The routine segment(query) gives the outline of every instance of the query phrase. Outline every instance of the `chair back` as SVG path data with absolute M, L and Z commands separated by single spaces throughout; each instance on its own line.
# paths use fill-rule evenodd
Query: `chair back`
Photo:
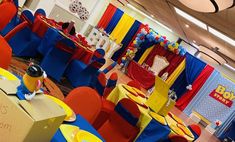
M 10 64 L 12 56 L 12 50 L 11 48 L 5 39 L 1 36 L 0 37 L 0 46 L 1 44 L 0 49 L 0 67 L 6 69 L 8 69 L 8 67 Z
M 139 132 L 139 128 L 136 127 L 131 124 L 121 115 L 118 112 L 114 111 L 112 112 L 111 113 L 109 118 L 98 130 L 98 131 L 104 139 L 108 142 L 121 142 L 119 141 L 126 142 L 130 142 L 134 141 L 135 137 L 137 136 Z M 124 100 L 123 102 L 125 102 Z
M 127 98 L 125 98 L 120 101 L 119 102 L 115 108 L 115 111 L 119 113 L 123 118 L 131 124 L 131 125 L 136 126 L 137 123 L 139 119 L 140 115 L 140 111 L 136 103 Z
M 30 24 L 28 25 L 32 25 L 34 21 L 34 17 L 31 11 L 27 10 L 25 10 L 21 13 L 20 18 L 20 20 L 22 21 L 26 21 Z
M 117 62 L 114 62 L 111 64 L 102 71 L 106 74 L 114 68 L 117 64 Z
M 103 95 L 104 98 L 107 98 L 108 96 L 116 86 L 118 78 L 118 76 L 116 72 L 114 72 L 114 74 L 113 72 L 107 82 Z
M 201 129 L 198 125 L 194 124 L 192 124 L 188 126 L 190 130 L 194 133 L 199 137 L 200 137 L 201 133 Z
M 100 96 L 103 96 L 103 94 L 106 84 L 107 80 L 105 74 L 102 72 L 101 72 L 98 74 L 99 75 L 94 77 L 98 79 L 94 79 L 97 80 L 94 82 L 96 82 L 94 86 L 92 86 L 96 89 Z
M 45 10 L 40 8 L 41 9 L 37 9 L 34 14 L 34 18 L 36 18 L 36 16 L 41 15 L 46 17 L 46 13 Z
M 104 57 L 105 55 L 105 51 L 102 49 L 96 49 L 94 52 L 92 59 L 92 60 L 96 60 Z
M 141 90 L 141 86 L 139 82 L 135 80 L 133 80 L 129 82 L 128 81 L 127 85 L 138 89 Z
M 79 114 L 92 124 L 100 112 L 101 110 L 102 104 L 100 96 L 99 96 L 95 90 L 89 87 L 78 87 L 70 92 L 66 98 L 65 97 L 64 101 L 67 105 L 71 107 L 71 109 L 76 113 L 74 114 Z
M 16 15 L 17 9 L 13 2 L 5 2 L 1 4 L 0 5 L 0 12 L 1 10 L 0 15 L 0 31 L 4 29 L 6 25 L 10 22 L 15 15 Z
M 185 137 L 178 135 L 173 135 L 169 137 L 169 140 L 172 142 L 188 142 L 188 141 Z

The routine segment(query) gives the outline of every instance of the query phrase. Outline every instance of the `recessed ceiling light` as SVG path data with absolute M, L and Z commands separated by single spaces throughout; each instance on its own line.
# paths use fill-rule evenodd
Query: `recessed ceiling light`
M 154 15 L 151 15 L 152 18 L 154 18 Z
M 185 27 L 187 28 L 191 27 L 187 24 L 185 24 Z
M 235 71 L 235 68 L 226 63 L 223 65 L 225 66 L 233 71 Z
M 209 32 L 216 36 L 217 37 L 232 45 L 235 46 L 235 40 L 231 38 L 216 30 L 211 27 L 208 27 Z
M 195 39 L 194 41 L 193 39 L 193 43 L 196 43 Z
M 186 19 L 190 21 L 196 25 L 204 29 L 205 30 L 207 30 L 207 25 L 201 21 L 197 19 L 183 11 L 175 7 L 174 8 L 175 10 L 177 14 L 178 14 Z
M 159 22 L 148 15 L 138 9 L 130 4 L 127 4 L 127 8 L 128 7 L 134 10 L 139 13 L 148 18 L 162 27 L 166 29 L 171 32 L 173 32 L 171 29 Z

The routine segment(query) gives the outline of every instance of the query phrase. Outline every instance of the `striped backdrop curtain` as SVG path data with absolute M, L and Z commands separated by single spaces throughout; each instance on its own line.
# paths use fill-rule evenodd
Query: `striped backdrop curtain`
M 121 43 L 127 33 L 130 29 L 133 24 L 134 24 L 135 20 L 135 19 L 128 15 L 124 13 L 117 25 L 113 31 L 110 36 L 111 39 L 116 41 L 116 43 Z
M 115 53 L 112 58 L 114 61 L 117 61 L 119 58 L 123 53 L 124 51 L 125 53 L 125 50 L 129 45 L 133 38 L 136 34 L 138 30 L 141 25 L 142 24 L 138 21 L 136 19 L 134 23 L 128 32 L 125 36 L 125 37 L 122 41 L 121 43 L 123 44 L 122 48 L 120 49 L 116 52 Z
M 117 25 L 122 17 L 124 13 L 124 12 L 119 9 L 117 9 L 109 23 L 105 29 L 106 33 L 110 34 L 114 29 Z
M 114 5 L 110 4 L 109 4 L 106 10 L 100 20 L 97 26 L 98 28 L 102 28 L 105 29 L 107 27 L 115 13 L 117 9 Z

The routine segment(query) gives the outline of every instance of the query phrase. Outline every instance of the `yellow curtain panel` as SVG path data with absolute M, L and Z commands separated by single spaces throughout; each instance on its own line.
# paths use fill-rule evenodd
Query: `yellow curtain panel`
M 137 62 L 141 65 L 142 65 L 146 59 L 149 54 L 150 54 L 154 47 L 153 45 L 152 47 L 148 48 L 141 57 L 139 61 Z
M 167 84 L 171 87 L 175 81 L 179 76 L 185 68 L 186 66 L 186 59 L 184 59 L 181 63 L 169 77 L 166 81 Z
M 124 13 L 122 17 L 113 31 L 110 36 L 110 37 L 112 40 L 116 40 L 116 43 L 119 43 L 117 44 L 121 43 L 127 33 L 130 29 L 131 27 L 134 23 L 135 19 L 134 19 L 128 15 Z

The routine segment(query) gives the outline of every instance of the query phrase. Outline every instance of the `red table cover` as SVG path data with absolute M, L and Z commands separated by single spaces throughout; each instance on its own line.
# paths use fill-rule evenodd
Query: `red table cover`
M 151 72 L 144 68 L 140 65 L 134 61 L 131 61 L 128 67 L 128 76 L 134 80 L 138 81 L 141 85 L 142 87 L 146 89 L 150 89 L 155 83 L 155 75 Z

